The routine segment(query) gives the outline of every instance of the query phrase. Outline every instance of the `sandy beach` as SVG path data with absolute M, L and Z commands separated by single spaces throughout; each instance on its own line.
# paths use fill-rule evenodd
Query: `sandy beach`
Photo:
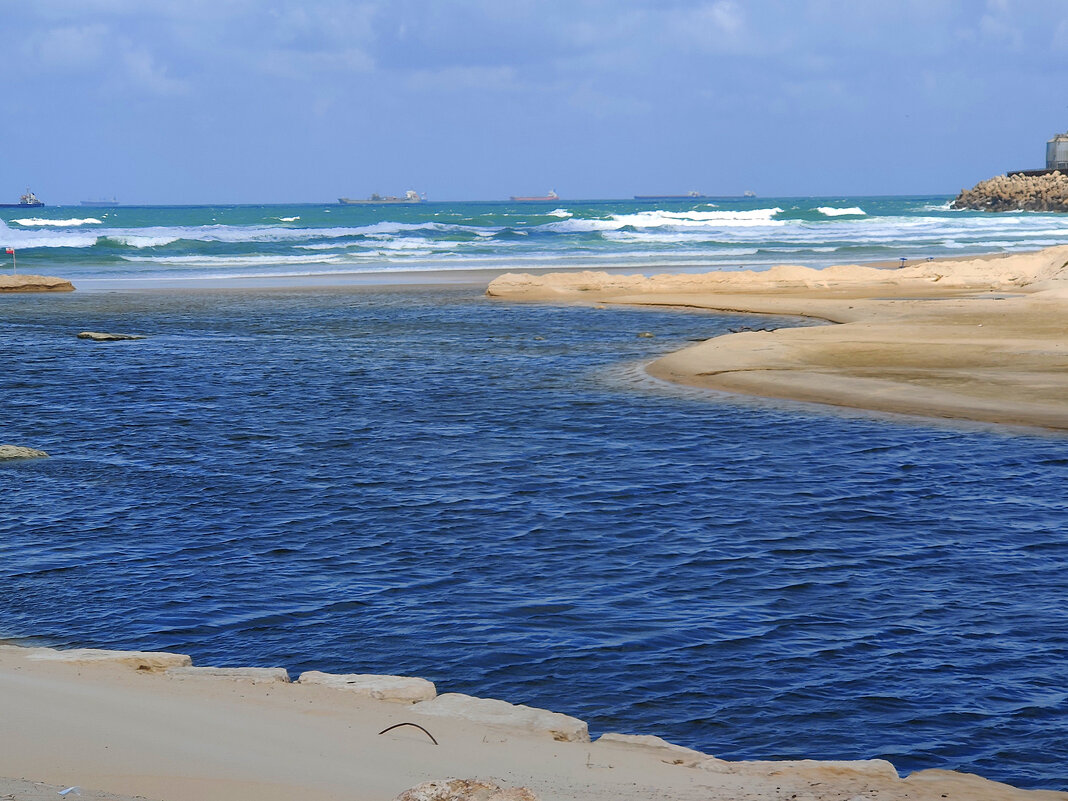
M 678 799 L 682 801 L 795 798 L 816 801 L 862 797 L 879 801 L 938 799 L 1068 799 L 1068 793 L 1020 790 L 969 775 L 929 769 L 900 779 L 892 766 L 881 759 L 850 762 L 728 762 L 653 738 L 606 735 L 591 744 L 580 721 L 542 711 L 448 695 L 415 704 L 376 698 L 349 688 L 322 684 L 324 673 L 290 684 L 281 671 L 195 668 L 182 655 L 88 650 L 60 651 L 0 644 L 0 777 L 0 797 L 20 801 L 54 797 L 73 786 L 83 799 L 123 799 L 131 796 L 169 801 L 386 801 L 424 781 L 452 778 L 486 778 L 504 787 L 528 787 L 543 801 Z M 426 732 L 409 725 L 380 733 L 398 723 L 418 723 Z
M 703 342 L 654 361 L 647 371 L 658 378 L 710 389 L 903 414 L 960 419 L 1063 430 L 1068 427 L 1068 247 L 1056 247 L 1032 253 L 912 263 L 902 267 L 843 265 L 820 270 L 797 266 L 779 266 L 763 272 L 721 272 L 696 275 L 614 276 L 605 273 L 507 274 L 491 282 L 487 292 L 492 297 L 514 300 L 669 306 L 737 312 L 815 317 L 836 325 L 741 332 Z

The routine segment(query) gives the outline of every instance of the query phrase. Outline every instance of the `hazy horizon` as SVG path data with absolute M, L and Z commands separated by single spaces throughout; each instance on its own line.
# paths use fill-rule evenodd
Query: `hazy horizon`
M 50 206 L 114 197 L 124 204 L 316 203 L 417 189 L 433 200 L 492 200 L 556 190 L 563 199 L 624 199 L 636 194 L 700 192 L 719 197 L 753 191 L 762 196 L 948 195 L 1005 170 L 1042 166 L 1045 140 L 1068 126 L 1065 104 L 1049 98 L 1068 70 L 1068 6 L 1051 0 L 1000 0 L 855 4 L 839 0 L 670 2 L 647 0 L 491 3 L 486 0 L 275 3 L 270 9 L 248 0 L 162 0 L 149 6 L 132 0 L 57 0 L 46 5 L 9 5 L 3 12 L 8 47 L 6 121 L 0 148 L 0 202 L 15 202 L 28 185 Z

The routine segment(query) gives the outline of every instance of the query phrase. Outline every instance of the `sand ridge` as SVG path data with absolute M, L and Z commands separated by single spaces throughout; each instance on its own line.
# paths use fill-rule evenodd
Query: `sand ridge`
M 1068 430 L 1068 245 L 1031 253 L 920 262 L 896 268 L 841 264 L 823 270 L 788 264 L 761 271 L 645 276 L 598 273 L 506 274 L 489 283 L 488 296 L 510 300 L 630 304 L 815 317 L 837 325 L 736 333 L 715 338 L 655 360 L 647 371 L 658 378 L 710 389 L 887 412 Z
M 0 274 L 0 294 L 8 292 L 68 292 L 76 289 L 69 280 L 56 277 L 25 274 Z

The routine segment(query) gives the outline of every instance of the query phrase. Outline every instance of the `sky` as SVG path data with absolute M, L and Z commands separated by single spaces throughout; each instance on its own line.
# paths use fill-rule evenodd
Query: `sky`
M 606 0 L 114 0 L 0 0 L 4 69 L 0 92 L 0 200 L 11 203 L 29 186 L 49 205 L 113 196 L 125 203 L 322 202 L 416 189 L 432 200 L 501 199 L 556 190 L 563 199 L 616 198 L 662 193 L 793 195 L 948 194 L 1009 169 L 1043 167 L 1045 140 L 1068 128 L 1068 3 L 1060 0 Z

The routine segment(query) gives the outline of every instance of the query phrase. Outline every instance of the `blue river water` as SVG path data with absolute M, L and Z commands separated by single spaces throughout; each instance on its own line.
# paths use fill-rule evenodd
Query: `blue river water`
M 639 365 L 655 355 L 742 325 L 796 325 L 798 321 L 692 313 L 505 304 L 486 299 L 476 287 L 84 292 L 1 297 L 3 441 L 46 449 L 51 458 L 0 464 L 0 635 L 37 643 L 182 651 L 201 663 L 425 676 L 440 688 L 550 708 L 586 719 L 593 730 L 654 734 L 726 758 L 888 758 L 902 771 L 954 767 L 1023 786 L 1068 789 L 1068 543 L 1065 493 L 1068 459 L 1064 438 L 1031 432 L 932 423 L 709 395 L 651 381 Z M 82 329 L 144 334 L 145 340 L 95 345 L 74 337 Z M 73 269 L 89 270 L 89 256 L 73 253 Z

